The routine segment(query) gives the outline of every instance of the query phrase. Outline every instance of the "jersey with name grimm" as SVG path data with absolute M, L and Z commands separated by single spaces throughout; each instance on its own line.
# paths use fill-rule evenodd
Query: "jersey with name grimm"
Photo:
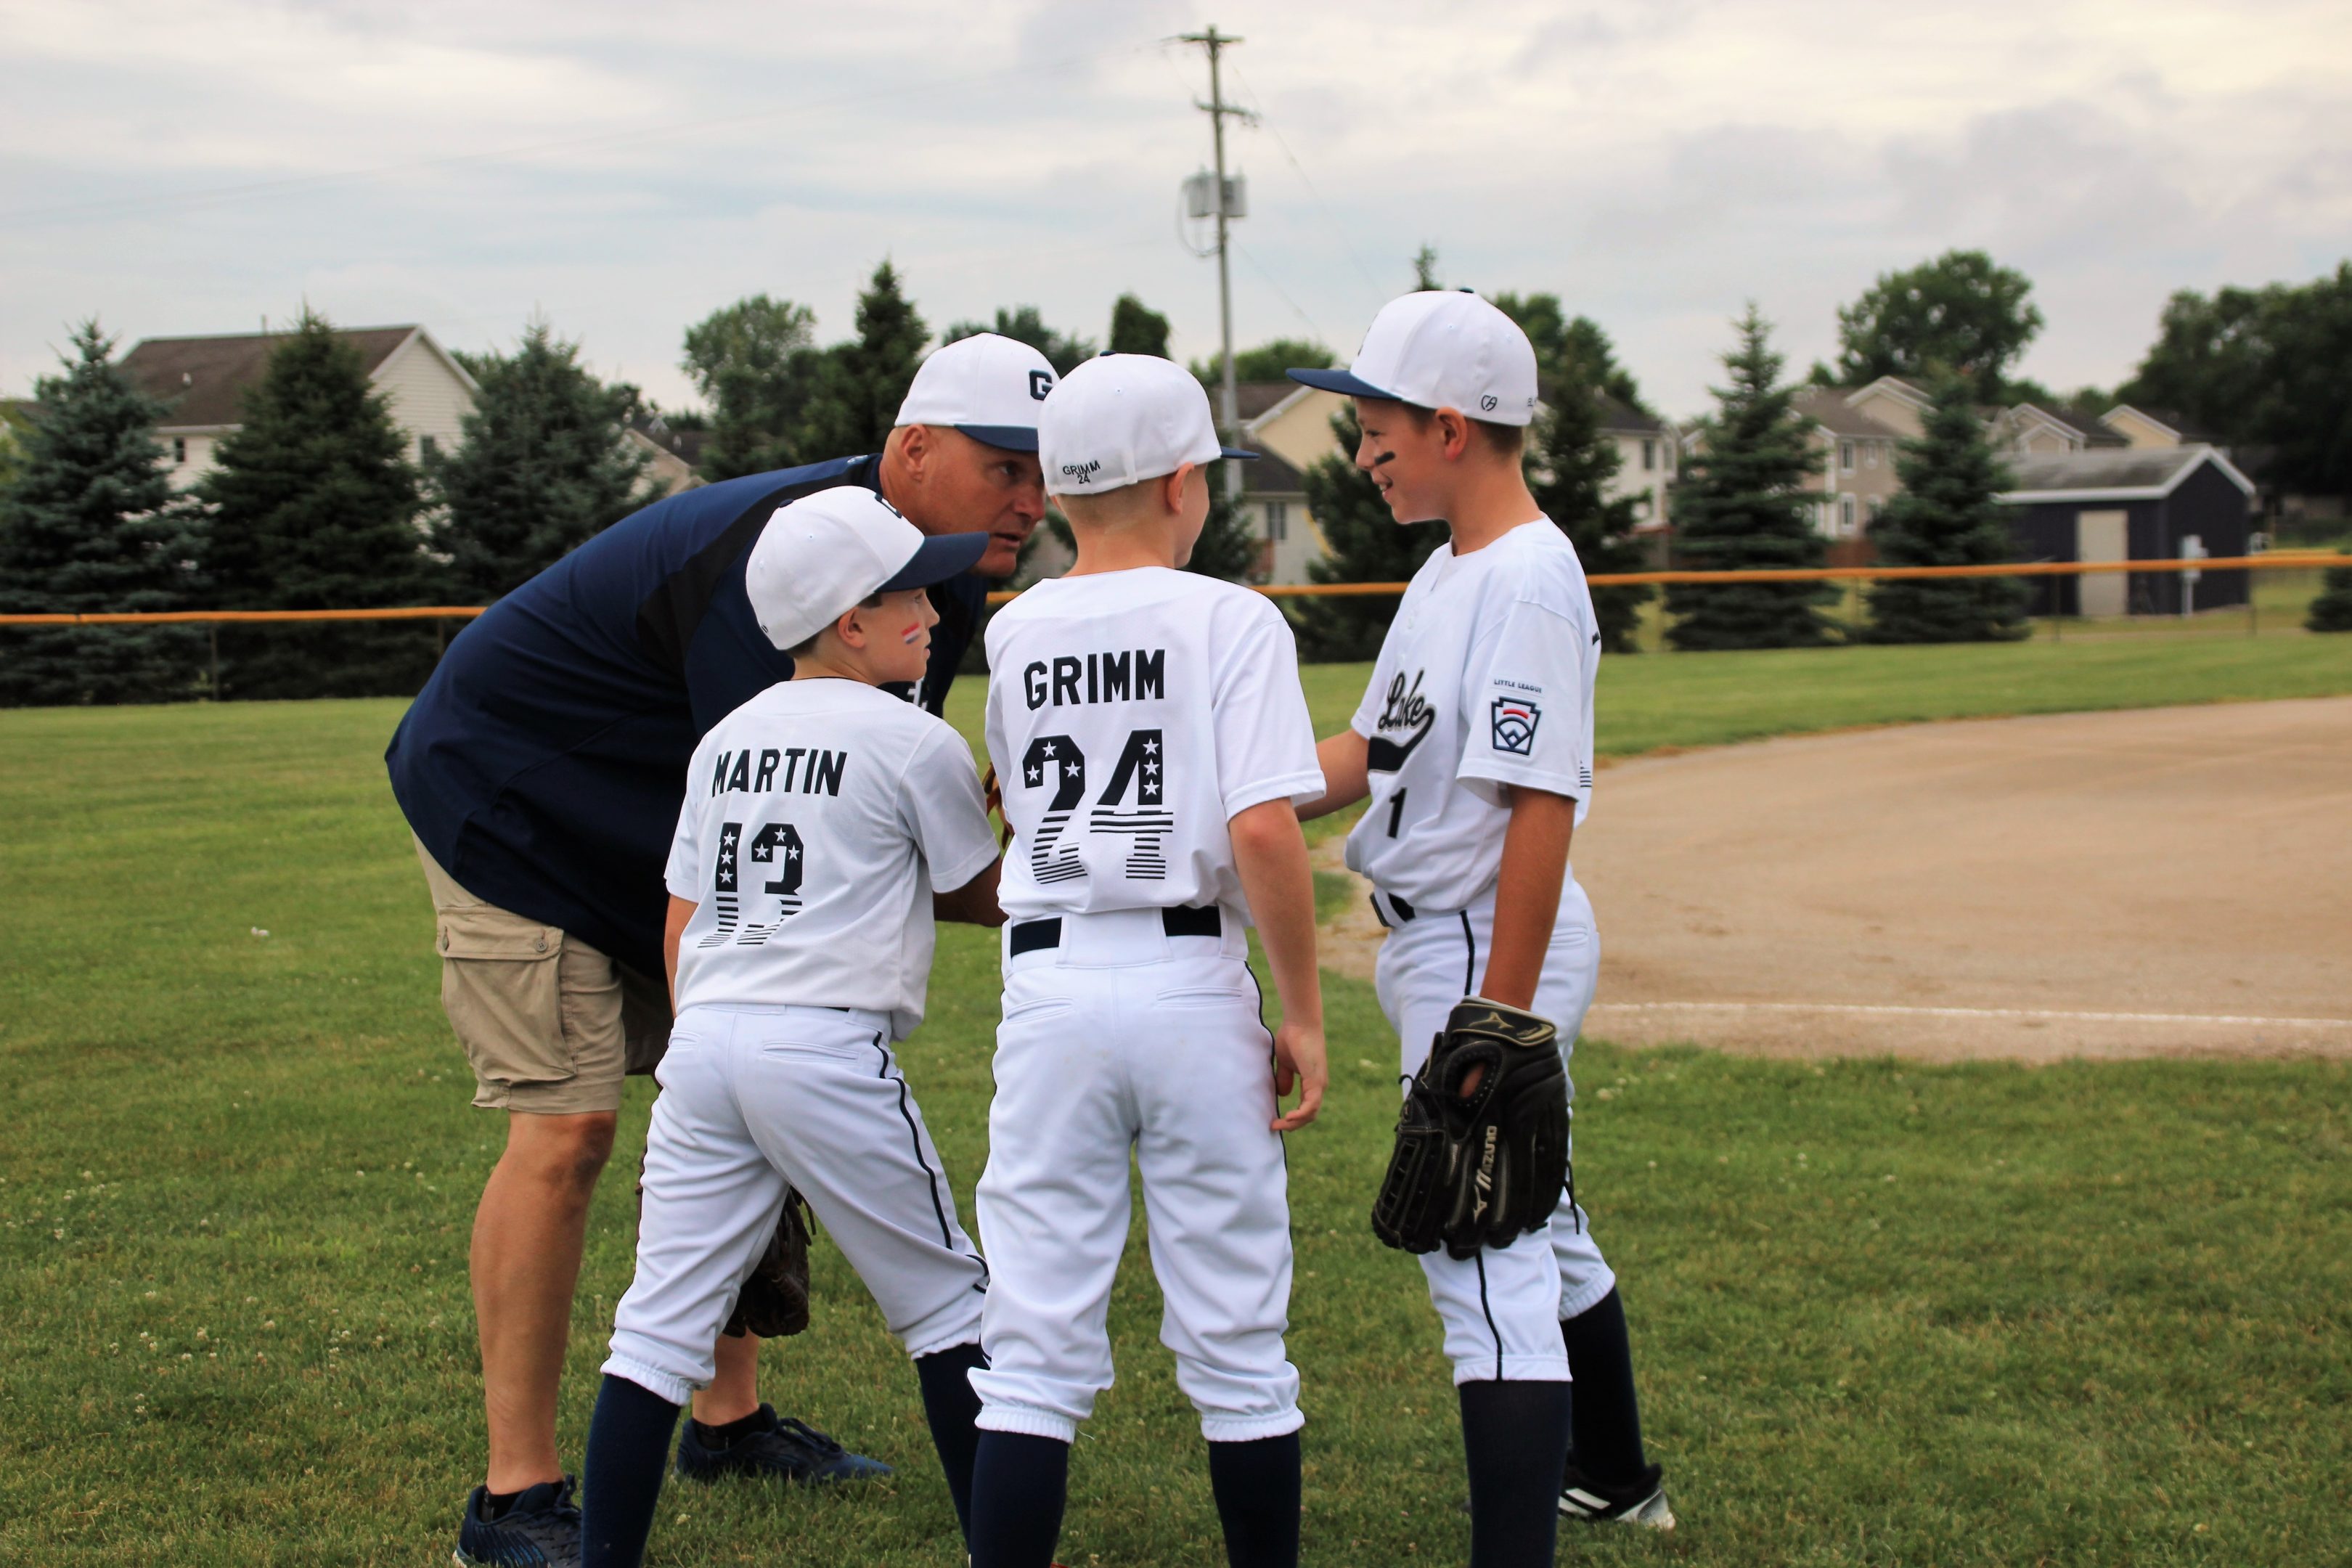
M 997 848 L 969 747 L 946 722 L 888 692 L 845 679 L 779 682 L 737 709 L 708 732 L 694 755 L 665 878 L 670 893 L 698 905 L 678 945 L 677 1006 L 787 1004 L 868 1009 L 891 1013 L 895 1037 L 905 1037 L 921 1020 L 935 940 L 931 893 L 962 887 L 995 859 Z
M 999 896 L 1011 920 L 1139 908 L 1222 904 L 1247 913 L 1227 826 L 1233 816 L 1271 799 L 1313 800 L 1323 787 L 1289 626 L 1265 597 L 1221 580 L 1157 566 L 1049 580 L 1034 584 L 995 616 L 985 632 L 991 678 L 986 711 L 987 742 L 1013 836 Z
M 1467 908 L 1492 887 L 1499 872 L 1509 809 L 1506 785 L 1520 784 L 1574 798 L 1576 824 L 1587 818 L 1593 781 L 1593 691 L 1601 643 L 1588 586 L 1573 547 L 1553 522 L 1540 517 L 1463 556 L 1441 547 L 1423 563 L 1402 599 L 1351 728 L 1368 740 L 1369 804 L 1347 841 L 1347 865 L 1420 910 L 1448 911 Z

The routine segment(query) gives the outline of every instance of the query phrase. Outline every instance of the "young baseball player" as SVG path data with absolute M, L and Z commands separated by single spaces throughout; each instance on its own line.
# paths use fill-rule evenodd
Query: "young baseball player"
M 1375 973 L 1380 1002 L 1401 1039 L 1403 1073 L 1483 1031 L 1486 1062 L 1512 1061 L 1507 1035 L 1568 1052 L 1592 996 L 1600 954 L 1591 906 L 1568 866 L 1571 830 L 1588 813 L 1593 782 L 1593 689 L 1601 642 L 1582 571 L 1568 539 L 1541 511 L 1523 480 L 1520 446 L 1537 404 L 1536 358 L 1525 335 L 1500 310 L 1465 291 L 1422 291 L 1381 310 L 1349 371 L 1292 370 L 1294 380 L 1352 396 L 1363 435 L 1359 455 L 1401 524 L 1444 519 L 1451 539 L 1424 563 L 1402 600 L 1352 727 L 1318 747 L 1328 787 L 1310 816 L 1370 798 L 1347 843 L 1347 863 L 1370 881 L 1386 935 Z M 1455 1371 L 1471 1488 L 1474 1564 L 1549 1563 L 1559 1515 L 1672 1526 L 1657 1468 L 1643 1460 L 1622 1308 L 1583 1212 L 1559 1183 L 1566 1156 L 1564 1116 L 1547 1191 L 1532 1195 L 1528 1232 L 1499 1245 L 1417 1246 Z M 1474 1065 L 1453 1065 L 1445 1081 L 1417 1080 L 1410 1100 L 1436 1117 L 1477 1118 L 1484 1074 Z M 1545 1063 L 1548 1092 L 1561 1096 L 1557 1069 Z
M 980 1228 L 994 1272 L 982 1322 L 988 1365 L 971 1379 L 982 1398 L 971 1546 L 976 1568 L 1045 1568 L 1062 1521 L 1071 1442 L 1112 1375 L 1107 1308 L 1129 1223 L 1129 1155 L 1140 1171 L 1153 1269 L 1166 1298 L 1161 1336 L 1200 1418 L 1229 1558 L 1239 1568 L 1295 1564 L 1299 1528 L 1298 1377 L 1283 1346 L 1292 1267 L 1282 1133 L 1315 1118 L 1326 1079 L 1310 874 L 1293 803 L 1323 791 L 1288 626 L 1267 600 L 1236 585 L 1181 571 L 1207 517 L 1208 463 L 1221 455 L 1203 392 L 1183 369 L 1157 357 L 1115 354 L 1087 362 L 1056 385 L 1040 414 L 1041 463 L 1077 541 L 1071 572 L 1027 590 L 989 625 L 988 744 L 1013 837 L 1005 860 L 1004 1016 L 998 1037 L 989 1161 L 976 1193 Z M 1285 1015 L 1270 1038 L 1247 962 L 1246 926 L 1260 930 Z M 1279 1111 L 1295 1081 L 1298 1106 Z
M 923 590 L 966 570 L 988 542 L 978 533 L 927 538 L 869 489 L 840 486 L 779 508 L 750 552 L 745 582 L 761 632 L 795 659 L 794 675 L 735 709 L 698 746 L 666 874 L 670 896 L 666 946 L 677 1011 L 647 1140 L 636 1276 L 620 1304 L 588 1442 L 583 1562 L 592 1568 L 640 1562 L 677 1410 L 714 1374 L 713 1342 L 775 1224 L 788 1187 L 803 1196 L 872 1293 L 910 1357 L 961 1523 L 968 1518 L 981 1312 L 989 1271 L 959 1224 L 941 1163 L 890 1047 L 921 1020 L 938 915 L 994 925 L 997 850 L 969 749 L 946 722 L 877 687 L 922 678 L 934 614 Z

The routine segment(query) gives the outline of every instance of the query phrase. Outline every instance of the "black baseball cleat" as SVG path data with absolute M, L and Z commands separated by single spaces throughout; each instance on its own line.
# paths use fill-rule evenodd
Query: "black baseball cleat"
M 761 1426 L 730 1444 L 713 1447 L 701 1440 L 696 1422 L 687 1421 L 677 1447 L 674 1469 L 679 1477 L 706 1482 L 728 1476 L 746 1476 L 814 1485 L 880 1479 L 895 1473 L 889 1465 L 849 1451 L 825 1434 L 793 1418 L 779 1418 L 770 1405 L 762 1404 L 757 1415 Z
M 542 1482 L 522 1491 L 506 1511 L 494 1520 L 483 1516 L 488 1487 L 477 1487 L 469 1498 L 454 1560 L 462 1568 L 578 1568 L 582 1561 L 582 1511 L 572 1500 L 575 1479 L 568 1475 L 559 1482 Z
M 1603 1486 L 1586 1478 L 1570 1457 L 1565 1470 L 1558 1505 L 1560 1516 L 1593 1523 L 1631 1523 L 1670 1531 L 1676 1523 L 1662 1485 L 1662 1467 L 1654 1463 L 1632 1480 L 1620 1486 Z

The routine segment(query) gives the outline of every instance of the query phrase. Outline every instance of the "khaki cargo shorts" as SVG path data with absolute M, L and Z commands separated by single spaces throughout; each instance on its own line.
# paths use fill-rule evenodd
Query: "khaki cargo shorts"
M 478 1082 L 475 1106 L 539 1114 L 606 1113 L 619 1109 L 625 1076 L 653 1072 L 666 1049 L 672 1019 L 665 985 L 629 969 L 577 937 L 487 903 L 461 888 L 419 842 L 416 846 L 436 912 L 436 946 L 442 959 L 444 1007 Z

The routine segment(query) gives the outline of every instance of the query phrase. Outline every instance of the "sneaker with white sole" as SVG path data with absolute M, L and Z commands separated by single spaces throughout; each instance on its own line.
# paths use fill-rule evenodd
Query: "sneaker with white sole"
M 1676 1523 L 1662 1483 L 1663 1468 L 1654 1463 L 1630 1482 L 1618 1486 L 1603 1486 L 1584 1476 L 1571 1457 L 1565 1471 L 1558 1505 L 1560 1516 L 1593 1523 L 1631 1523 L 1670 1531 Z

